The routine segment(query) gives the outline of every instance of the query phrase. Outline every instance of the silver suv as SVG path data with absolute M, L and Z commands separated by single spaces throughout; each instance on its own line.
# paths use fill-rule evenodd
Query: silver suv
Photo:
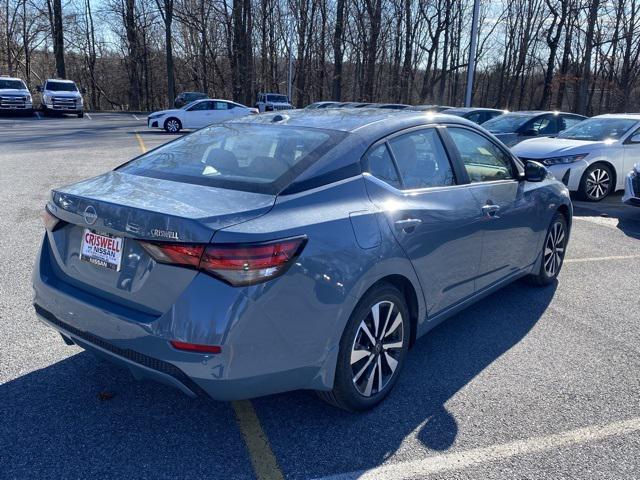
M 32 101 L 32 97 L 25 83 L 19 78 L 4 76 L 0 76 L 0 111 L 5 112 L 19 112 L 31 115 L 33 111 Z
M 40 106 L 43 113 L 46 115 L 50 113 L 64 113 L 77 114 L 78 117 L 83 117 L 83 99 L 81 93 L 75 83 L 71 80 L 49 79 L 44 82 L 43 87 L 38 87 L 38 91 L 41 92 L 41 102 Z
M 283 110 L 287 110 L 295 108 L 291 104 L 287 95 L 275 93 L 258 93 L 257 99 L 255 107 L 259 110 L 260 113 L 268 111 Z

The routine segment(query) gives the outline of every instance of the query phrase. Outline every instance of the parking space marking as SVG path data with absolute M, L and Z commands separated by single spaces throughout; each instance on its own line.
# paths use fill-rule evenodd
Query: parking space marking
M 623 255 L 621 256 L 616 256 L 594 257 L 567 259 L 564 260 L 564 263 L 576 263 L 591 262 L 606 261 L 621 260 L 636 259 L 640 259 L 640 255 Z
M 145 144 L 142 138 L 138 132 L 136 132 L 135 135 L 142 153 L 146 153 L 147 149 Z
M 266 434 L 262 428 L 256 412 L 252 404 L 249 400 L 244 400 L 240 401 L 235 401 L 231 403 L 235 413 L 240 430 L 247 448 L 254 471 L 258 480 L 283 480 L 284 476 L 278 465 L 276 457 L 271 448 Z
M 395 480 L 414 478 L 420 478 L 427 475 L 462 469 L 490 462 L 498 461 L 521 455 L 533 454 L 575 445 L 604 440 L 611 437 L 626 435 L 640 431 L 640 417 L 625 420 L 601 426 L 589 426 L 551 435 L 519 440 L 503 444 L 477 448 L 456 453 L 434 455 L 420 460 L 388 464 L 371 469 L 324 477 L 315 480 L 372 480 L 376 479 Z
M 134 114 L 132 114 L 133 118 L 137 121 L 139 121 L 139 118 Z
M 90 120 L 92 120 L 91 116 L 89 115 L 91 114 L 86 113 L 85 116 Z
M 37 119 L 40 120 L 42 119 L 40 112 L 36 111 L 34 112 Z

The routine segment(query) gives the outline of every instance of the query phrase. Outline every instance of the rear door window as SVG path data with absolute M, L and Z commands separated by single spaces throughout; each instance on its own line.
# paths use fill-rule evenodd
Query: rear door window
M 389 139 L 389 144 L 399 170 L 404 189 L 413 189 L 452 185 L 455 183 L 453 171 L 447 155 L 436 129 L 431 128 L 411 132 Z

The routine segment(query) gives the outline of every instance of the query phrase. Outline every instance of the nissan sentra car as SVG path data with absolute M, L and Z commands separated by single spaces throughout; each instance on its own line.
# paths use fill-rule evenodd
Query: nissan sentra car
M 205 128 L 149 152 L 103 175 L 53 190 L 44 213 L 46 230 L 33 276 L 35 310 L 39 318 L 62 334 L 63 339 L 129 368 L 139 378 L 150 378 L 175 386 L 189 395 L 207 395 L 224 401 L 300 389 L 316 390 L 325 401 L 350 411 L 364 410 L 379 403 L 392 389 L 415 341 L 448 317 L 522 276 L 541 286 L 555 281 L 563 263 L 572 220 L 572 207 L 566 187 L 537 162 L 521 163 L 507 148 L 479 126 L 460 117 L 364 108 L 301 110 L 245 117 Z

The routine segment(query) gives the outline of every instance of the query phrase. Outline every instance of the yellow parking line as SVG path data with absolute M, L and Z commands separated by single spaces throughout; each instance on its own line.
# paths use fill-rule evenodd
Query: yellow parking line
M 246 400 L 232 402 L 232 407 L 235 413 L 239 427 L 249 454 L 254 471 L 258 480 L 283 480 L 284 476 L 278 465 L 277 460 L 271 448 L 267 437 L 261 426 L 259 419 L 251 402 Z
M 144 142 L 142 138 L 138 132 L 136 132 L 135 135 L 142 153 L 146 153 L 147 149 Z

